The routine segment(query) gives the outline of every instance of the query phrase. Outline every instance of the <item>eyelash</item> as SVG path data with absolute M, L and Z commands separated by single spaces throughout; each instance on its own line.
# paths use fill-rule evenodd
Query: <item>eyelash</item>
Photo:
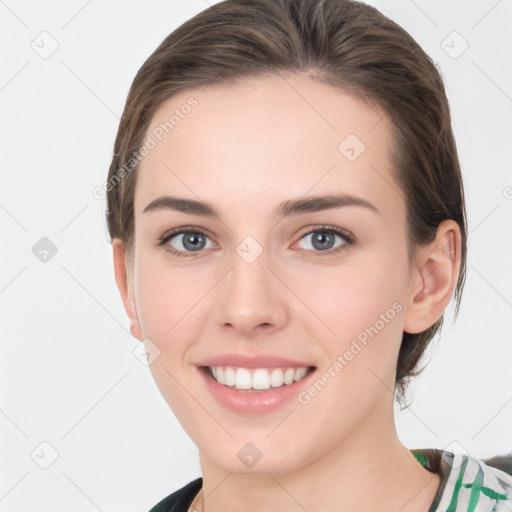
M 337 254 L 346 250 L 355 243 L 354 237 L 347 231 L 337 227 L 328 225 L 320 225 L 300 236 L 299 241 L 305 237 L 314 233 L 328 233 L 338 235 L 343 239 L 344 243 L 336 248 L 325 251 L 306 250 L 314 257 Z M 175 256 L 179 257 L 194 258 L 204 251 L 190 252 L 185 252 L 176 250 L 166 245 L 168 241 L 178 235 L 185 234 L 199 234 L 211 238 L 202 229 L 190 227 L 172 229 L 158 238 L 157 246 L 165 246 L 164 249 Z

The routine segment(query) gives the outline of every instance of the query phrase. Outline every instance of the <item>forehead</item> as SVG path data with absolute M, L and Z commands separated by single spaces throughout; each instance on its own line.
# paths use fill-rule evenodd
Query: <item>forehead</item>
M 340 89 L 299 75 L 278 75 L 250 80 L 234 85 L 211 85 L 203 89 L 185 89 L 164 102 L 155 113 L 145 136 L 152 140 L 152 148 L 139 165 L 135 199 L 135 211 L 138 215 L 151 200 L 166 194 L 204 200 L 219 205 L 242 205 L 249 199 L 264 199 L 265 204 L 293 197 L 335 191 L 374 198 L 377 203 L 393 202 L 397 205 L 397 186 L 393 184 L 390 159 L 391 137 L 387 118 L 379 108 L 371 107 Z

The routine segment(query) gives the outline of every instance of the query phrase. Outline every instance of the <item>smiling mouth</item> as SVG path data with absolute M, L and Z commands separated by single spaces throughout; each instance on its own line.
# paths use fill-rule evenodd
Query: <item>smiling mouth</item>
M 248 368 L 229 366 L 208 366 L 203 368 L 207 375 L 218 383 L 226 387 L 240 391 L 251 392 L 263 392 L 275 389 L 279 389 L 290 385 L 301 380 L 317 368 L 313 366 L 296 367 L 283 367 L 248 369 Z

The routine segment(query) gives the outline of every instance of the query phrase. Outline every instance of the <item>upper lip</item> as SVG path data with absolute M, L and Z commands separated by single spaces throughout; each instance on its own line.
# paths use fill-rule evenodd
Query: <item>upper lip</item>
M 297 361 L 275 355 L 267 354 L 263 354 L 251 355 L 231 353 L 232 354 L 224 354 L 211 357 L 199 363 L 198 366 L 230 366 L 255 369 L 260 368 L 289 367 L 307 367 L 314 366 L 307 362 Z

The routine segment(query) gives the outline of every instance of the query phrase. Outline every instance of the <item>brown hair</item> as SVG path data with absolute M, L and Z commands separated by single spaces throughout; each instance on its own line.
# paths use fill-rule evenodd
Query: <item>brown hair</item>
M 395 144 L 392 155 L 396 180 L 406 200 L 409 253 L 411 259 L 414 247 L 434 241 L 437 227 L 443 220 L 452 219 L 460 226 L 462 240 L 459 275 L 454 294 L 456 301 L 455 318 L 458 314 L 466 271 L 466 219 L 462 179 L 451 123 L 449 107 L 442 79 L 434 63 L 405 30 L 371 6 L 351 0 L 226 0 L 208 8 L 182 24 L 165 39 L 138 71 L 129 92 L 117 135 L 107 183 L 107 220 L 110 237 L 122 239 L 129 256 L 134 238 L 134 215 L 133 206 L 138 160 L 133 158 L 140 149 L 152 116 L 163 101 L 180 91 L 216 83 L 236 83 L 245 79 L 268 76 L 281 72 L 309 73 L 311 78 L 340 88 L 367 102 L 379 106 L 390 120 Z M 420 334 L 404 333 L 397 363 L 395 391 L 402 402 L 408 380 L 419 373 L 418 362 L 428 344 L 440 330 L 443 320 L 443 316 L 433 325 Z

